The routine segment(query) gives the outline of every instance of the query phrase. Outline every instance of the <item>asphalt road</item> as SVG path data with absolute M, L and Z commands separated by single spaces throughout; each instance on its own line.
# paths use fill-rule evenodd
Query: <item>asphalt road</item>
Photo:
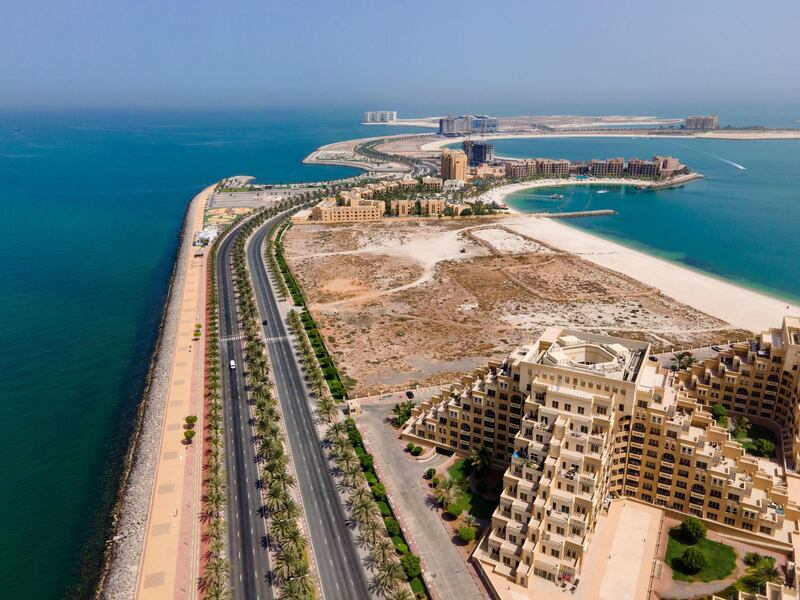
M 261 600 L 272 600 L 274 596 L 267 577 L 270 571 L 268 554 L 261 545 L 266 539 L 266 523 L 257 513 L 262 504 L 260 492 L 256 485 L 259 476 L 258 467 L 255 461 L 255 449 L 246 388 L 244 364 L 239 325 L 236 310 L 231 262 L 232 247 L 240 232 L 235 231 L 221 242 L 218 253 L 217 272 L 219 287 L 220 328 L 224 422 L 229 504 L 228 513 L 228 530 L 231 568 L 231 590 L 234 599 Z M 237 368 L 232 371 L 229 367 L 230 360 L 235 360 Z
M 307 389 L 276 300 L 262 256 L 263 244 L 270 227 L 279 218 L 273 218 L 256 231 L 247 249 L 247 260 L 253 281 L 257 303 L 262 319 L 267 321 L 263 328 L 293 461 L 323 596 L 327 600 L 354 600 L 371 598 L 364 569 L 355 548 L 352 532 L 346 525 L 344 510 L 318 436 Z

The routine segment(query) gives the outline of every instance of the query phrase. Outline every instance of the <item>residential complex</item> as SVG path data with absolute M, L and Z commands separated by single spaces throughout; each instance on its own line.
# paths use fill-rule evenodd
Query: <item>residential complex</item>
M 466 181 L 467 177 L 467 155 L 463 151 L 457 150 L 443 150 L 441 157 L 440 172 L 442 180 L 455 180 Z
M 692 116 L 688 116 L 685 120 L 685 128 L 690 129 L 718 129 L 719 125 L 718 115 L 694 115 Z
M 800 360 L 800 319 L 787 317 L 782 328 L 766 332 L 753 344 L 738 344 L 684 373 L 676 373 L 651 360 L 649 343 L 558 328 L 548 328 L 535 343 L 518 348 L 503 361 L 493 361 L 416 408 L 403 430 L 404 439 L 435 446 L 466 456 L 480 446 L 489 449 L 494 466 L 505 469 L 502 494 L 489 529 L 473 555 L 482 570 L 533 590 L 539 577 L 553 582 L 575 581 L 580 575 L 597 520 L 613 497 L 627 497 L 658 507 L 678 518 L 691 514 L 704 519 L 715 530 L 748 538 L 773 550 L 789 555 L 800 516 L 798 497 L 790 497 L 784 464 L 747 455 L 726 429 L 717 425 L 707 410 L 712 391 L 724 394 L 719 400 L 748 415 L 765 414 L 769 422 L 782 428 L 793 457 L 797 455 L 798 389 L 797 365 Z M 768 408 L 763 394 L 768 383 L 775 385 Z
M 506 176 L 513 179 L 538 176 L 566 177 L 570 175 L 575 175 L 599 177 L 625 177 L 649 179 L 664 179 L 687 172 L 688 168 L 673 157 L 659 156 L 654 156 L 652 160 L 644 160 L 632 157 L 627 163 L 621 158 L 614 158 L 603 160 L 594 159 L 587 163 L 573 163 L 563 159 L 559 160 L 538 158 L 534 159 L 507 161 L 505 165 Z
M 385 123 L 397 121 L 397 111 L 368 111 L 363 113 L 363 123 Z
M 478 132 L 482 133 L 491 132 L 496 132 L 499 126 L 499 119 L 484 115 L 472 116 L 474 115 L 463 115 L 456 117 L 448 117 L 439 119 L 439 125 L 438 134 L 448 136 L 455 136 L 473 132 Z
M 800 319 L 796 317 L 786 317 L 781 328 L 765 331 L 754 341 L 737 343 L 722 351 L 716 356 L 694 364 L 688 371 L 680 371 L 677 376 L 684 391 L 699 403 L 707 405 L 720 404 L 734 414 L 744 415 L 755 422 L 774 423 L 780 427 L 785 458 L 790 467 L 800 464 L 800 396 L 800 355 Z
M 425 177 L 420 180 L 409 177 L 397 180 L 391 180 L 368 184 L 343 191 L 336 196 L 324 198 L 309 211 L 302 211 L 293 218 L 293 222 L 300 223 L 309 221 L 331 223 L 380 221 L 387 213 L 391 216 L 435 216 L 443 214 L 447 205 L 444 199 L 438 197 L 414 199 L 375 199 L 376 195 L 394 190 L 422 185 L 431 190 L 441 190 L 444 184 L 440 178 Z

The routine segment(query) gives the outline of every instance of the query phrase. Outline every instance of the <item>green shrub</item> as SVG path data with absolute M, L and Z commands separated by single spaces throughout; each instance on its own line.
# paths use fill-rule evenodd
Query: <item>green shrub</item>
M 706 537 L 706 527 L 701 520 L 695 517 L 688 517 L 680 524 L 680 534 L 686 544 L 693 545 Z
M 406 447 L 406 451 L 410 453 L 414 450 L 415 446 L 415 444 L 411 442 L 409 442 Z
M 433 478 L 436 474 L 436 470 L 434 468 L 430 468 L 425 471 L 424 477 L 429 480 Z
M 408 552 L 401 559 L 401 564 L 405 572 L 408 579 L 410 580 L 419 576 L 421 572 L 420 563 L 420 557 Z
M 440 482 L 440 479 L 437 477 L 433 477 L 432 481 L 431 479 L 432 486 L 433 488 L 437 488 Z
M 412 456 L 419 456 L 423 453 L 423 448 L 420 446 L 415 446 L 411 452 Z
M 384 500 L 386 497 L 386 492 L 384 484 L 378 483 L 370 487 L 376 500 Z
M 367 472 L 366 471 L 365 476 L 367 482 L 370 487 L 378 483 L 378 480 L 376 476 L 371 472 Z
M 409 550 L 408 547 L 400 536 L 393 536 L 391 539 L 393 544 L 395 547 L 398 553 L 402 555 L 407 554 Z
M 446 512 L 453 518 L 456 519 L 463 513 L 463 507 L 459 505 L 454 503 L 447 506 Z
M 390 538 L 391 537 L 399 536 L 401 532 L 401 529 L 398 522 L 394 518 L 390 517 L 385 517 L 383 520 Z
M 723 405 L 715 404 L 711 406 L 710 411 L 714 419 L 718 421 L 722 418 L 727 417 L 728 411 Z
M 459 539 L 465 544 L 470 542 L 474 540 L 476 536 L 476 532 L 475 528 L 468 526 L 462 526 L 457 531 Z
M 744 556 L 743 560 L 744 564 L 751 567 L 756 566 L 760 562 L 763 557 L 759 553 L 755 552 L 747 552 Z
M 383 517 L 387 517 L 392 515 L 392 511 L 388 504 L 384 501 L 378 501 L 377 504 L 380 512 Z
M 756 454 L 765 457 L 773 457 L 775 450 L 775 445 L 770 439 L 760 438 L 754 441 L 754 450 Z
M 707 566 L 707 558 L 698 548 L 692 547 L 688 547 L 681 557 L 681 563 L 683 568 L 687 573 L 692 574 L 697 573 Z
M 425 597 L 425 590 L 423 582 L 418 577 L 413 579 L 409 583 L 413 593 L 420 597 Z

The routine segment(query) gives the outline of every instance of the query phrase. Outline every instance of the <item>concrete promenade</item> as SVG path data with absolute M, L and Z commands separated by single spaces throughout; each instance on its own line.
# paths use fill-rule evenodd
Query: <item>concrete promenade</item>
M 206 283 L 206 253 L 199 257 L 190 252 L 185 257 L 188 263 L 182 289 L 174 291 L 180 298 L 180 317 L 177 324 L 176 345 L 171 368 L 154 483 L 152 489 L 143 550 L 138 572 L 136 597 L 144 599 L 177 598 L 197 598 L 197 583 L 200 555 L 200 493 L 202 478 L 202 404 L 203 398 Z M 209 186 L 192 199 L 185 235 L 192 241 L 195 233 L 203 228 L 204 209 L 214 187 Z M 196 436 L 192 444 L 183 444 L 184 420 L 187 415 L 197 415 Z M 202 323 L 200 339 L 193 342 L 195 323 Z

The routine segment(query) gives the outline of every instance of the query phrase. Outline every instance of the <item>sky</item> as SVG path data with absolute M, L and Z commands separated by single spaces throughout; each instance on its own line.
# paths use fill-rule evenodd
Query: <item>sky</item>
M 663 115 L 673 110 L 712 112 L 725 103 L 751 107 L 776 106 L 800 113 L 800 78 L 796 61 L 800 53 L 800 1 L 703 0 L 662 2 L 575 0 L 569 2 L 440 0 L 369 1 L 177 0 L 0 0 L 0 109 L 90 109 L 94 108 L 213 109 L 340 107 L 365 109 L 398 109 L 407 113 L 490 109 L 497 114 L 583 111 L 589 106 L 599 113 L 634 111 Z

